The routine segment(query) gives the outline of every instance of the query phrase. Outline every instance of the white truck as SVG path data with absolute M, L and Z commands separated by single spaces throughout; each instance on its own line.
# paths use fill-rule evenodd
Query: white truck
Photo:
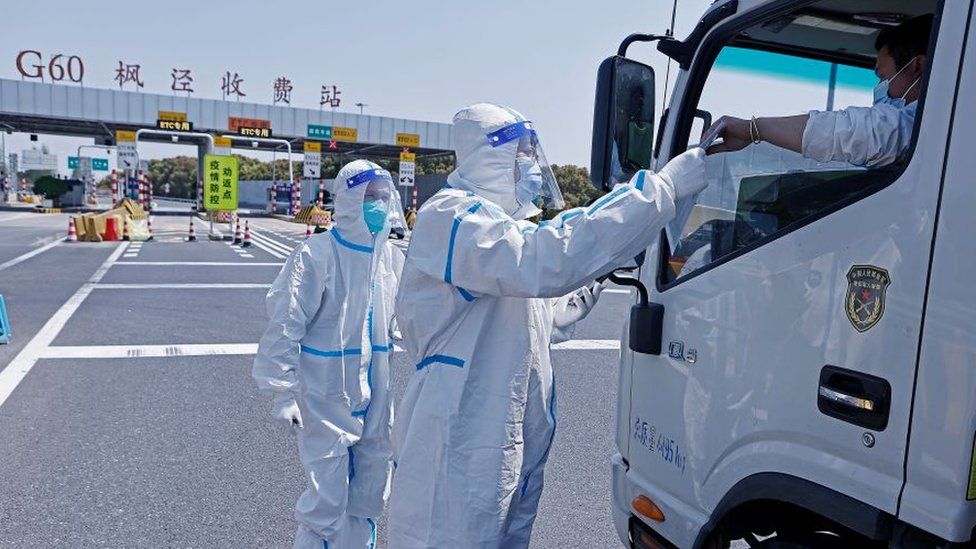
M 764 143 L 707 158 L 708 188 L 644 256 L 627 282 L 640 291 L 622 340 L 615 454 L 612 460 L 613 519 L 621 540 L 630 547 L 839 547 L 969 547 L 976 523 L 976 202 L 976 27 L 973 0 L 719 0 L 710 7 L 687 38 L 633 34 L 599 68 L 591 169 L 594 182 L 608 188 L 642 168 L 657 167 L 699 141 L 702 129 L 719 116 L 785 115 L 871 104 L 878 30 L 916 16 L 934 15 L 912 143 L 894 164 L 868 169 L 838 162 L 819 163 Z M 673 95 L 659 120 L 655 113 L 653 69 L 625 57 L 629 46 L 651 41 L 678 66 Z

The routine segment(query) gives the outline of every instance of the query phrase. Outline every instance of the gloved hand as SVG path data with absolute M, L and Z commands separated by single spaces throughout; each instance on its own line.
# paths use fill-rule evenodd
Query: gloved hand
M 666 180 L 674 190 L 675 194 L 674 200 L 677 201 L 694 195 L 704 189 L 707 185 L 704 163 L 705 151 L 698 146 L 675 157 L 666 164 L 656 175 Z
M 595 282 L 591 285 L 579 289 L 558 299 L 553 306 L 553 325 L 556 330 L 564 331 L 587 316 L 597 302 L 606 282 Z
M 295 428 L 303 428 L 303 422 L 300 410 L 293 395 L 290 393 L 276 396 L 273 400 L 272 407 L 272 417 L 276 420 Z

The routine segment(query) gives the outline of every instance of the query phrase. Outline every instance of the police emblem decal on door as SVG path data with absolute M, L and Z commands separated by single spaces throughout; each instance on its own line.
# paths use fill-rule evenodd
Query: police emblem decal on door
M 859 332 L 865 332 L 877 324 L 882 318 L 885 308 L 886 291 L 891 282 L 890 276 L 886 270 L 870 265 L 853 265 L 847 273 L 848 286 L 845 298 L 844 305 L 846 314 L 853 327 Z

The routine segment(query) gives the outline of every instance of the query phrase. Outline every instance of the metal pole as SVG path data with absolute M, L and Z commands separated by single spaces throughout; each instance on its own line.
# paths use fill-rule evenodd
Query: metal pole
M 99 145 L 87 145 L 83 144 L 78 146 L 76 153 L 80 163 L 81 159 L 81 150 L 87 148 L 93 148 L 111 151 L 117 148 L 115 146 Z M 92 187 L 95 187 L 92 162 L 90 160 L 89 165 L 89 174 L 92 179 L 91 183 Z M 86 199 L 87 201 L 88 185 L 86 181 Z M 94 188 L 91 195 L 95 196 Z M 95 205 L 97 206 L 97 201 Z
M 831 63 L 830 68 L 826 109 L 828 111 L 834 110 L 835 91 L 837 82 L 838 65 L 835 63 Z
M 225 135 L 221 136 L 230 139 L 233 143 L 235 140 L 239 142 L 252 142 L 285 145 L 287 149 L 288 159 L 289 182 L 294 182 L 292 159 L 292 147 L 290 141 L 284 139 L 270 138 L 248 137 L 236 135 Z
M 7 158 L 5 142 L 5 139 L 6 131 L 0 133 L 0 171 L 2 171 L 2 179 L 0 179 L 0 202 L 3 202 L 7 201 L 7 196 L 8 192 L 7 187 L 7 182 L 9 178 L 9 174 L 7 166 Z
M 135 141 L 137 146 L 140 135 L 156 135 L 196 137 L 201 137 L 205 139 L 208 146 L 207 153 L 214 150 L 215 144 L 214 138 L 211 134 L 196 132 L 181 132 L 153 129 L 140 129 L 136 131 L 136 137 Z M 198 152 L 198 160 L 197 195 L 198 199 L 197 203 L 199 209 L 199 201 L 200 191 L 199 186 L 202 179 L 203 168 L 202 165 L 202 159 Z M 139 166 L 139 161 L 138 150 L 136 150 L 136 170 Z

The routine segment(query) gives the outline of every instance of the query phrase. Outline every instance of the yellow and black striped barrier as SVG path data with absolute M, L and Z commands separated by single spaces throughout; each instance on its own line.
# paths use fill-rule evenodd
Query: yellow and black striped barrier
M 319 226 L 327 225 L 331 220 L 331 214 L 328 212 L 314 205 L 309 205 L 302 208 L 294 218 L 294 222 Z

